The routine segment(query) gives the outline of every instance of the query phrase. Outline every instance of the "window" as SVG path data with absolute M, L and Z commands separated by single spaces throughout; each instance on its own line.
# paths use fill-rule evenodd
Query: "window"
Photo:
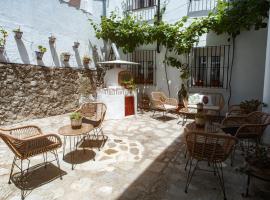
M 189 63 L 191 75 L 190 86 L 193 87 L 208 87 L 227 88 L 228 80 L 229 65 L 230 59 L 229 60 L 230 52 L 230 45 L 224 45 L 222 46 L 211 46 L 205 47 L 193 48 L 190 56 Z
M 127 54 L 127 60 L 130 61 L 140 63 L 140 65 L 136 66 L 137 65 L 127 67 L 132 73 L 135 80 L 136 84 L 151 84 L 149 85 L 155 84 L 155 79 L 156 79 L 155 75 L 156 69 L 156 50 L 137 50 L 139 51 L 135 51 L 132 53 Z
M 133 10 L 141 9 L 146 8 L 153 7 L 157 5 L 157 0 L 128 0 L 126 1 L 127 9 L 128 11 Z

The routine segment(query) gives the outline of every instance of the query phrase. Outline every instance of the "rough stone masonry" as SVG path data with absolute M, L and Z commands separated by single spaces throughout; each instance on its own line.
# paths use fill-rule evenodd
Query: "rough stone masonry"
M 4 63 L 0 63 L 0 125 L 9 124 L 15 122 L 22 121 L 27 119 L 38 118 L 66 113 L 71 111 L 78 107 L 78 101 L 80 97 L 78 89 L 79 84 L 78 79 L 81 77 L 88 77 L 93 84 L 94 71 L 86 68 L 81 69 L 77 68 L 56 68 L 24 64 Z

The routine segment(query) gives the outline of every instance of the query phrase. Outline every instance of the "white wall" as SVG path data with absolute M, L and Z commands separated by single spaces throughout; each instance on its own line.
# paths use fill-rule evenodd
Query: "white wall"
M 60 0 L 0 0 L 0 25 L 9 32 L 6 45 L 6 51 L 4 55 L 0 55 L 0 61 L 5 62 L 24 63 L 39 64 L 49 66 L 64 66 L 59 55 L 63 52 L 70 52 L 72 55 L 68 64 L 72 67 L 82 67 L 82 57 L 89 54 L 92 58 L 92 45 L 102 46 L 104 44 L 95 38 L 94 33 L 88 20 L 89 18 L 93 18 L 95 20 L 100 20 L 100 16 L 103 12 L 103 1 L 93 1 L 94 13 L 92 15 L 70 6 L 66 3 Z M 38 45 L 42 45 L 46 47 L 47 51 L 44 55 L 43 62 L 37 62 L 35 52 Z M 22 40 L 15 40 L 13 30 L 20 27 L 23 32 Z M 51 46 L 50 47 L 48 37 L 52 34 L 57 38 L 55 45 Z M 81 43 L 78 50 L 72 48 L 74 41 L 78 41 Z M 92 67 L 94 67 L 92 62 Z
M 244 31 L 237 37 L 236 42 L 235 57 L 233 69 L 232 84 L 232 95 L 230 104 L 239 104 L 240 101 L 253 98 L 262 100 L 263 96 L 263 87 L 266 47 L 267 29 L 262 29 L 258 31 Z M 166 7 L 166 11 L 163 16 L 163 20 L 169 23 L 173 23 L 182 17 L 187 15 L 191 18 L 205 16 L 208 12 L 207 10 L 197 11 L 201 9 L 194 10 L 192 11 L 189 5 L 189 0 L 169 0 Z M 149 93 L 153 90 L 161 90 L 168 94 L 167 83 L 166 83 L 163 59 L 164 59 L 165 49 L 161 47 L 161 53 L 157 55 L 158 62 L 156 75 L 157 79 L 157 86 L 147 86 L 146 92 Z M 232 47 L 232 41 L 228 41 L 228 35 L 222 35 L 218 36 L 212 32 L 201 37 L 198 46 L 228 45 L 229 43 Z M 176 97 L 181 83 L 179 79 L 179 71 L 176 69 L 168 66 L 168 78 L 170 82 L 171 97 Z M 229 95 L 229 89 L 216 89 L 202 88 L 194 89 L 193 87 L 192 91 L 207 91 L 212 90 L 223 93 L 226 103 Z M 209 7 L 213 6 L 215 0 L 211 0 L 211 6 L 208 4 Z M 150 47 L 140 47 L 140 49 L 146 49 Z M 155 49 L 155 46 L 151 47 Z
M 268 106 L 262 109 L 266 112 L 270 113 L 270 29 L 268 29 L 267 44 L 267 50 L 266 57 L 265 70 L 264 85 L 263 98 L 263 102 L 265 102 Z M 269 125 L 265 132 L 263 138 L 264 142 L 270 144 L 270 127 Z M 269 24 L 270 22 L 270 18 L 268 23 Z

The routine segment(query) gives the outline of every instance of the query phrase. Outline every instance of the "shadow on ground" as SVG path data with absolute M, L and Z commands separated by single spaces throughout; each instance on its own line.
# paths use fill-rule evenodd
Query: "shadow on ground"
M 12 175 L 11 179 L 12 183 L 14 183 L 17 188 L 21 190 L 21 199 L 26 199 L 24 198 L 28 195 L 35 189 L 51 182 L 67 174 L 66 172 L 60 169 L 60 171 L 59 172 L 59 168 L 51 163 L 47 163 L 46 167 L 44 163 L 29 168 L 29 170 L 22 174 L 19 172 Z

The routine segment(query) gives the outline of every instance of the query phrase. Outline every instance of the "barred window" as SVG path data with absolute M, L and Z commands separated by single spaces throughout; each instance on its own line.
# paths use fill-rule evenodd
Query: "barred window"
M 127 60 L 130 61 L 140 63 L 140 65 L 135 66 L 137 65 L 129 66 L 127 67 L 129 71 L 131 71 L 135 80 L 136 84 L 148 84 L 152 85 L 155 84 L 156 80 L 156 50 L 138 50 L 131 53 L 127 54 Z
M 157 5 L 157 0 L 128 0 L 126 1 L 127 9 L 128 11 L 133 10 L 141 9 L 146 8 L 152 7 Z
M 207 87 L 228 88 L 228 77 L 230 58 L 230 45 L 223 45 L 221 46 L 211 46 L 205 47 L 193 48 L 191 53 L 189 63 L 191 75 L 190 86 L 193 87 Z

